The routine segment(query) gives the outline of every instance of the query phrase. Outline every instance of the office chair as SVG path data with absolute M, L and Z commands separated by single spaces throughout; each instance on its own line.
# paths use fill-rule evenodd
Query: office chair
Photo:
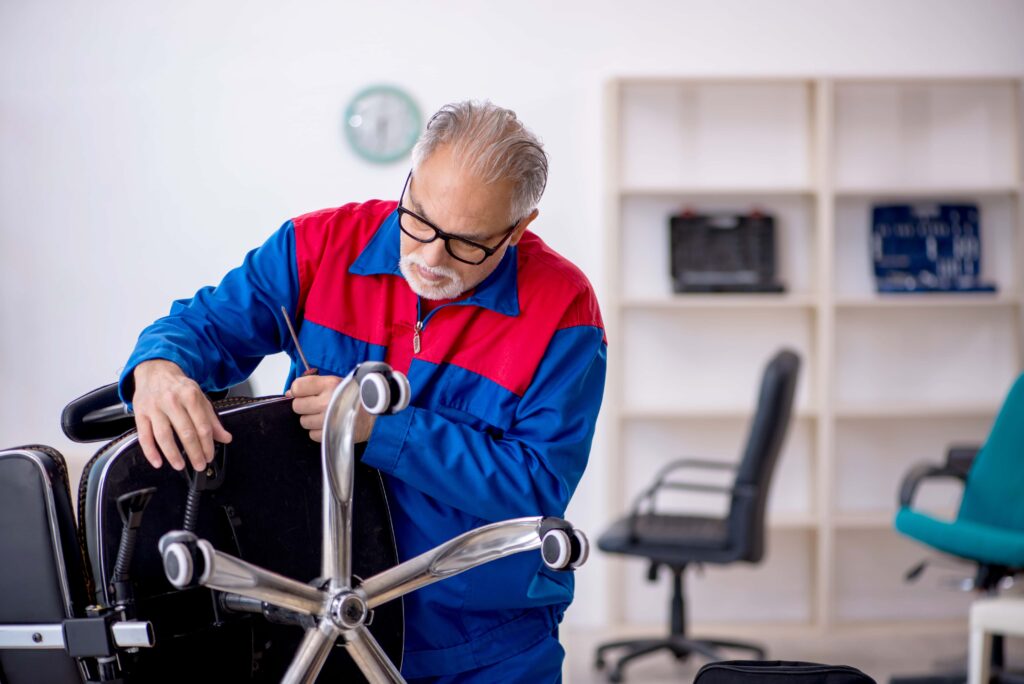
M 1024 374 L 1016 380 L 1001 408 L 986 442 L 982 448 L 959 447 L 950 449 L 945 465 L 918 464 L 905 475 L 899 494 L 899 509 L 894 522 L 897 531 L 929 547 L 976 564 L 976 572 L 971 586 L 981 594 L 994 595 L 1005 578 L 1012 577 L 1024 570 L 1024 433 Z M 953 522 L 940 520 L 913 508 L 914 496 L 921 482 L 933 478 L 954 478 L 964 483 L 964 489 L 957 517 Z M 929 682 L 963 682 L 966 678 L 963 673 L 914 677 L 893 677 L 892 683 Z M 1000 674 L 1003 658 L 1002 638 L 996 637 L 991 654 L 995 681 L 1011 681 L 1006 673 Z M 908 573 L 908 580 L 915 579 L 924 567 L 922 563 Z M 1018 676 L 1014 681 L 1024 681 Z
M 800 364 L 798 354 L 783 349 L 770 360 L 763 373 L 757 406 L 741 461 L 736 465 L 697 459 L 676 460 L 664 467 L 651 485 L 637 498 L 629 515 L 617 521 L 599 538 L 598 547 L 607 552 L 650 558 L 648 580 L 654 581 L 662 565 L 672 572 L 673 587 L 670 609 L 670 633 L 664 638 L 616 641 L 598 645 L 594 665 L 600 670 L 606 666 L 606 652 L 617 649 L 626 649 L 608 674 L 609 681 L 622 682 L 624 664 L 643 655 L 668 649 L 681 661 L 694 652 L 713 660 L 722 660 L 721 648 L 751 651 L 757 659 L 764 659 L 764 650 L 752 644 L 714 639 L 694 639 L 687 635 L 683 575 L 691 563 L 760 562 L 765 552 L 765 511 L 770 482 L 790 420 Z M 718 493 L 731 497 L 729 511 L 725 518 L 659 513 L 655 510 L 655 497 L 663 488 Z M 670 481 L 666 478 L 675 471 L 684 468 L 736 470 L 732 487 Z
M 284 397 L 228 398 L 214 403 L 221 422 L 235 437 L 229 445 L 220 445 L 204 471 L 149 467 L 133 429 L 103 446 L 85 468 L 79 493 L 79 526 L 74 522 L 65 461 L 57 451 L 40 445 L 0 451 L 0 684 L 79 684 L 96 681 L 134 684 L 345 681 L 400 684 L 404 626 L 403 595 L 503 557 L 535 551 L 550 570 L 571 572 L 587 561 L 587 537 L 562 518 L 524 516 L 475 528 L 400 563 L 381 474 L 358 461 L 352 426 L 358 406 L 375 413 L 401 411 L 411 397 L 405 377 L 381 362 L 366 362 L 356 367 L 337 387 L 326 413 L 322 445 L 311 441 Z M 78 398 L 62 416 L 67 435 L 87 441 L 109 440 L 134 419 L 121 406 L 113 384 Z

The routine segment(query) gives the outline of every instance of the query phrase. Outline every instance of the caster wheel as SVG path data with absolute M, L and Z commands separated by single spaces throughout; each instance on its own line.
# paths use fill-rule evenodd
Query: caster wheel
M 603 670 L 606 666 L 606 661 L 601 657 L 596 657 L 594 664 L 595 669 L 599 670 Z

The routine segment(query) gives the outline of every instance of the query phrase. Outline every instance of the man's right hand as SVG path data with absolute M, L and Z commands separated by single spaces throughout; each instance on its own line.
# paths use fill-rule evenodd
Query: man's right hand
M 164 457 L 176 471 L 184 469 L 185 462 L 175 440 L 177 435 L 193 468 L 201 471 L 214 458 L 214 442 L 229 443 L 233 437 L 223 427 L 211 404 L 196 382 L 186 376 L 179 366 L 167 360 L 157 359 L 140 363 L 133 371 L 135 390 L 132 400 L 139 440 L 146 458 L 154 468 L 160 468 Z

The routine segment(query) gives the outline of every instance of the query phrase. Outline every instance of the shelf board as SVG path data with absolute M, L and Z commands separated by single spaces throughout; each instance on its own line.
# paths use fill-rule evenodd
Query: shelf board
M 715 309 L 811 309 L 817 306 L 816 296 L 808 294 L 774 293 L 716 293 L 712 294 L 684 294 L 657 296 L 623 297 L 618 304 L 623 309 L 670 310 Z M 1022 298 L 998 293 L 898 293 L 882 295 L 851 296 L 837 298 L 834 305 L 839 309 L 867 309 L 946 308 L 978 307 L 985 308 L 1009 308 L 1022 305 Z
M 818 520 L 813 514 L 805 512 L 773 512 L 769 511 L 767 515 L 768 528 L 782 530 L 808 530 L 815 529 L 818 524 Z
M 813 296 L 804 294 L 774 293 L 718 293 L 714 294 L 681 294 L 673 296 L 633 297 L 622 298 L 619 305 L 624 309 L 686 310 L 695 309 L 741 309 L 762 308 L 799 309 L 814 308 L 816 301 Z
M 690 197 L 705 198 L 725 197 L 730 198 L 738 197 L 743 198 L 749 197 L 760 198 L 806 196 L 814 194 L 814 188 L 807 186 L 716 186 L 634 185 L 624 184 L 619 187 L 618 192 L 622 197 L 684 198 Z
M 709 420 L 749 420 L 753 415 L 753 408 L 731 408 L 727 407 L 711 408 L 675 408 L 663 409 L 631 408 L 625 407 L 619 413 L 621 418 L 627 420 L 656 420 L 669 421 L 684 420 L 688 421 Z M 812 407 L 796 408 L 794 416 L 797 419 L 814 419 L 817 415 L 817 410 Z
M 883 403 L 860 406 L 836 406 L 835 414 L 838 419 L 875 420 L 925 418 L 993 418 L 998 411 L 1001 404 L 985 402 L 965 403 L 929 406 L 920 404 L 892 404 L 887 406 Z
M 859 530 L 884 529 L 892 529 L 896 513 L 894 510 L 868 511 L 837 513 L 833 518 L 833 523 L 836 529 Z
M 1021 300 L 1016 297 L 998 293 L 978 293 L 964 292 L 962 293 L 898 293 L 882 295 L 871 295 L 859 297 L 841 297 L 836 300 L 836 307 L 849 309 L 926 308 L 985 307 L 1000 308 L 1021 305 Z
M 834 526 L 838 529 L 849 530 L 883 530 L 894 529 L 894 522 L 896 515 L 896 509 L 882 510 L 836 513 L 833 519 Z M 945 511 L 926 511 L 939 519 L 952 520 L 956 517 L 956 510 L 949 510 Z
M 919 186 L 840 187 L 836 188 L 835 195 L 840 198 L 898 198 L 921 199 L 970 198 L 977 197 L 1012 196 L 1021 191 L 1017 186 L 1006 184 L 985 185 Z

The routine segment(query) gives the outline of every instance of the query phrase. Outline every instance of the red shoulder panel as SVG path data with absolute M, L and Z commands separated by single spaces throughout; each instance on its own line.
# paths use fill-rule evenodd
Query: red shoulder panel
M 484 376 L 518 395 L 522 395 L 528 387 L 553 335 L 560 329 L 584 325 L 603 327 L 596 299 L 589 282 L 579 269 L 545 245 L 541 239 L 527 232 L 518 247 L 518 293 L 520 314 L 515 318 L 477 307 L 452 306 L 439 310 L 423 332 L 420 358 L 437 363 L 450 363 Z
M 402 278 L 391 275 L 365 276 L 350 274 L 348 270 L 397 203 L 374 200 L 361 204 L 350 204 L 337 209 L 314 212 L 294 220 L 300 291 L 304 297 L 303 317 L 323 326 L 336 330 L 356 339 L 385 346 L 389 340 L 388 328 L 397 318 L 398 310 L 404 308 L 406 316 L 415 316 L 416 299 Z

